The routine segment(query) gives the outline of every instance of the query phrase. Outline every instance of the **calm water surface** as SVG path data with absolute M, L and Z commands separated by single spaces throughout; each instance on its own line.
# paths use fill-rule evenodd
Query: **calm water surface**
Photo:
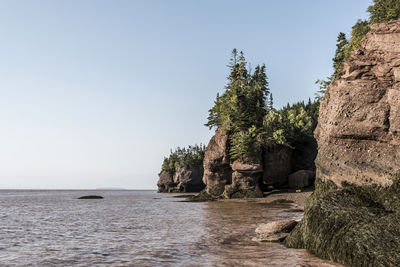
M 288 249 L 278 243 L 260 243 L 251 241 L 258 224 L 281 218 L 295 218 L 299 214 L 281 211 L 289 206 L 236 201 L 223 202 L 195 203 L 185 202 L 168 194 L 159 194 L 154 191 L 0 191 L 0 266 L 7 266 L 195 266 L 340 266 L 319 259 L 302 250 Z M 78 200 L 77 197 L 88 194 L 99 194 L 106 198 L 98 200 Z

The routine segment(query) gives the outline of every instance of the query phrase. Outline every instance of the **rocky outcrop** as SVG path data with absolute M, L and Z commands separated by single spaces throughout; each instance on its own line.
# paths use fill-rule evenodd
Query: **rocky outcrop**
M 399 266 L 400 262 L 400 176 L 400 53 L 400 21 L 373 25 L 361 44 L 361 49 L 352 52 L 349 60 L 344 63 L 343 72 L 330 84 L 320 108 L 319 122 L 315 134 L 319 146 L 316 162 L 317 171 L 316 190 L 306 205 L 305 217 L 285 240 L 285 244 L 291 247 L 304 248 L 321 257 L 352 266 Z
M 218 131 L 211 139 L 206 149 L 203 163 L 204 167 L 204 172 L 203 181 L 206 185 L 205 193 L 210 198 L 220 197 L 231 198 L 262 197 L 262 192 L 260 189 L 259 185 L 263 170 L 260 158 L 259 162 L 253 163 L 244 163 L 237 160 L 232 162 L 229 157 L 229 136 L 220 132 L 222 131 Z
M 204 168 L 204 172 L 203 181 L 206 186 L 206 193 L 213 196 L 217 196 L 222 195 L 225 189 L 225 185 L 228 185 L 232 183 L 232 170 L 230 166 L 230 161 L 228 153 L 229 152 L 228 135 L 223 134 L 219 131 L 218 130 L 214 136 L 211 139 L 206 149 L 203 164 Z
M 190 168 L 185 168 L 177 167 L 174 173 L 170 173 L 166 171 L 161 172 L 159 175 L 159 179 L 157 184 L 158 186 L 158 191 L 161 192 L 171 193 L 176 192 L 200 192 L 205 186 L 202 180 L 203 176 L 203 166 L 199 166 Z
M 162 171 L 159 175 L 159 179 L 157 183 L 158 188 L 158 192 L 169 192 L 171 189 L 176 187 L 176 185 L 173 180 L 173 174 L 170 174 L 172 173 L 166 171 Z
M 263 155 L 260 154 L 259 159 L 252 162 L 231 161 L 229 157 L 229 136 L 220 132 L 222 131 L 217 131 L 210 141 L 206 149 L 203 163 L 204 167 L 204 171 L 203 182 L 207 185 L 202 198 L 213 197 L 237 198 L 256 197 L 262 197 L 263 195 L 260 186 L 265 188 L 269 185 L 280 186 L 288 184 L 288 176 L 294 171 L 298 171 L 291 166 L 310 170 L 314 169 L 314 160 L 316 153 L 316 144 L 312 143 L 305 143 L 304 149 L 296 150 L 292 154 L 292 149 L 283 146 L 279 146 L 271 150 L 264 151 Z M 294 163 L 294 155 L 298 158 L 301 163 Z
M 200 192 L 205 186 L 202 180 L 203 176 L 203 166 L 199 165 L 200 166 L 189 168 L 176 168 L 173 178 L 174 183 L 177 184 L 178 189 L 182 192 Z
M 224 196 L 228 198 L 247 198 L 262 197 L 263 194 L 259 186 L 260 180 L 262 176 L 263 170 L 261 163 L 243 163 L 239 161 L 234 161 L 231 167 L 233 172 L 232 175 L 232 184 L 225 186 Z

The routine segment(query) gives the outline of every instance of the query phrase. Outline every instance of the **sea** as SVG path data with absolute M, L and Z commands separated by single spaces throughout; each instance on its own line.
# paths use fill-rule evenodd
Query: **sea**
M 279 219 L 298 219 L 301 214 L 287 211 L 291 204 L 276 204 L 260 203 L 250 200 L 238 200 L 197 203 L 187 202 L 176 194 L 162 194 L 154 191 L 114 190 L 93 190 L 87 191 L 65 190 L 0 190 L 0 266 L 316 266 L 320 267 L 341 265 L 320 259 L 303 250 L 287 248 L 279 243 L 267 243 L 252 241 L 255 235 L 255 228 L 260 224 Z M 105 199 L 96 199 L 82 200 L 77 198 L 84 195 L 101 195 Z

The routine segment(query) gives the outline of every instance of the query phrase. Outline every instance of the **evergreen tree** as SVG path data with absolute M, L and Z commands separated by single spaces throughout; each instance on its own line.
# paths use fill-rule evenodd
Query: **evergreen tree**
M 268 110 L 269 111 L 273 110 L 273 96 L 271 92 L 269 95 Z
M 337 43 L 336 45 L 337 49 L 336 49 L 334 58 L 332 59 L 333 61 L 334 74 L 333 75 L 334 77 L 341 71 L 343 63 L 346 57 L 345 50 L 348 44 L 348 41 L 345 34 L 342 32 L 340 32 L 337 38 Z
M 347 59 L 350 53 L 350 52 L 354 50 L 359 48 L 361 44 L 361 42 L 364 37 L 370 30 L 370 23 L 366 20 L 358 20 L 354 26 L 352 28 L 351 38 L 349 44 L 346 46 L 345 51 L 345 56 Z
M 169 157 L 165 157 L 162 166 L 162 171 L 166 171 L 172 174 L 175 173 L 176 168 L 180 167 L 183 168 L 190 168 L 198 166 L 202 164 L 203 162 L 205 151 L 206 146 L 202 144 L 198 145 L 196 144 L 193 146 L 189 145 L 188 148 L 183 148 L 177 147 L 173 152 L 171 149 Z
M 214 105 L 209 111 L 208 122 L 205 124 L 210 128 L 216 127 L 224 133 L 230 134 L 231 152 L 232 159 L 236 159 L 236 156 L 243 160 L 251 160 L 259 151 L 256 144 L 257 131 L 263 126 L 263 119 L 267 112 L 267 98 L 269 94 L 268 80 L 265 65 L 259 65 L 254 68 L 254 72 L 250 73 L 244 54 L 234 49 L 228 66 L 230 71 L 224 93 L 215 100 Z M 250 147 L 251 153 L 245 150 Z M 248 145 L 250 141 L 251 145 Z
M 394 20 L 400 18 L 400 1 L 398 0 L 373 0 L 374 4 L 368 7 L 367 11 L 370 13 L 370 23 L 376 23 Z

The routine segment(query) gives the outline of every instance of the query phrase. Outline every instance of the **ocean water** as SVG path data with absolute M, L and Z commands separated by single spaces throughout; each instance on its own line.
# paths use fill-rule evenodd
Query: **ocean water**
M 339 266 L 339 265 L 319 259 L 302 250 L 289 249 L 278 243 L 261 243 L 250 240 L 255 236 L 254 231 L 258 224 L 278 219 L 287 219 L 299 217 L 298 213 L 282 211 L 288 208 L 288 204 L 271 204 L 240 201 L 197 203 L 183 202 L 183 198 L 175 198 L 170 194 L 161 194 L 150 191 L 12 191 L 2 190 L 0 194 L 0 266 Z M 105 199 L 93 200 L 77 200 L 80 196 L 89 194 L 103 195 Z

